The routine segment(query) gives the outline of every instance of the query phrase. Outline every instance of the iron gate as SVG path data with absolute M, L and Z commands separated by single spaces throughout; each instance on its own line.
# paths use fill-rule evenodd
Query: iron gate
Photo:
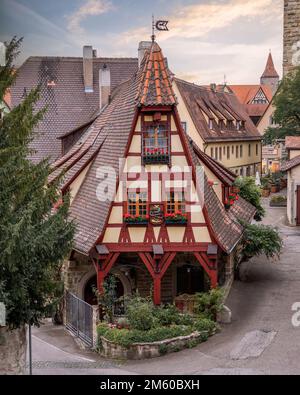
M 93 347 L 93 307 L 69 292 L 66 292 L 66 328 L 72 332 L 76 336 L 89 346 Z

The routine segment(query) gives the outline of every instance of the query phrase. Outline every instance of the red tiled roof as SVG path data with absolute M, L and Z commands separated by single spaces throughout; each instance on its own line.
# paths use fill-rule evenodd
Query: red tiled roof
M 262 78 L 279 78 L 279 76 L 275 68 L 271 52 L 270 51 L 268 58 L 266 66 L 263 75 L 262 73 Z
M 222 92 L 217 92 L 176 78 L 175 81 L 178 88 L 196 128 L 202 139 L 206 142 L 244 140 L 261 140 L 261 136 L 257 129 L 246 112 L 243 105 L 238 100 L 234 94 Z M 219 126 L 214 121 L 212 130 L 209 126 L 204 114 L 213 120 L 212 112 L 215 114 L 219 113 L 218 118 L 220 119 L 225 117 L 229 120 L 234 119 L 245 122 L 245 130 L 227 129 L 223 126 L 221 131 Z
M 174 94 L 170 77 L 170 72 L 167 66 L 167 63 L 159 46 L 155 41 L 148 52 L 146 52 L 145 57 L 142 64 L 143 72 L 138 94 L 138 101 L 140 105 L 149 106 L 172 105 L 176 104 L 176 99 Z
M 228 253 L 228 254 L 232 252 L 242 237 L 244 228 L 232 214 L 227 213 L 223 205 L 217 196 L 212 186 L 209 185 L 206 175 L 204 173 L 204 209 L 206 210 L 210 227 L 217 242 L 224 252 Z M 202 166 L 200 161 L 194 149 L 192 144 L 188 144 L 193 162 L 196 169 L 200 166 Z
M 300 136 L 287 136 L 285 139 L 285 145 L 286 149 L 299 149 L 300 151 Z
M 31 57 L 19 68 L 17 78 L 15 83 L 11 90 L 12 104 L 13 107 L 19 104 L 25 95 L 33 88 L 39 85 L 41 86 L 41 97 L 37 105 L 37 110 L 47 106 L 48 110 L 37 129 L 37 134 L 32 144 L 32 148 L 37 151 L 32 158 L 36 162 L 50 155 L 52 161 L 54 161 L 61 155 L 61 141 L 57 138 L 91 120 L 99 110 L 99 69 L 106 65 L 108 66 L 111 72 L 111 84 L 112 90 L 125 81 L 131 78 L 136 72 L 138 68 L 138 59 L 127 59 L 97 58 L 93 59 L 94 93 L 85 93 L 83 73 L 83 58 L 51 57 Z M 49 81 L 54 81 L 56 85 L 49 85 Z
M 290 160 L 285 162 L 281 167 L 281 171 L 284 172 L 285 172 L 292 169 L 292 168 L 296 167 L 300 165 L 300 155 L 297 156 Z
M 252 221 L 254 216 L 255 216 L 257 210 L 254 206 L 241 197 L 240 196 L 238 201 L 234 202 L 233 206 L 230 208 L 229 213 L 234 215 L 238 220 L 241 220 L 248 223 Z
M 256 96 L 261 88 L 263 92 L 269 102 L 271 101 L 273 96 L 271 88 L 267 85 L 228 85 L 229 89 L 234 93 L 242 104 L 251 104 L 251 103 Z

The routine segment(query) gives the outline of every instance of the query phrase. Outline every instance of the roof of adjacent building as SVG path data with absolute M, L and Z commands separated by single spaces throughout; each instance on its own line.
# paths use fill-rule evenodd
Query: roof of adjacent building
M 265 112 L 273 98 L 273 94 L 270 86 L 266 85 L 228 85 L 228 89 L 237 96 L 238 100 L 244 105 L 245 110 L 250 117 L 261 117 Z M 269 103 L 263 104 L 257 104 L 252 102 L 261 90 Z
M 281 167 L 281 171 L 285 172 L 294 168 L 300 165 L 300 155 L 297 156 L 290 160 L 285 162 Z
M 175 80 L 178 88 L 196 128 L 201 137 L 205 142 L 209 142 L 229 140 L 261 140 L 261 136 L 257 129 L 246 112 L 243 106 L 238 100 L 234 94 L 217 91 L 181 80 L 176 78 Z M 245 130 L 227 129 L 223 123 L 222 130 L 214 120 L 217 118 L 218 120 L 241 121 L 245 123 Z M 209 117 L 213 122 L 211 130 L 207 121 Z
M 219 162 L 209 156 L 202 151 L 200 149 L 195 143 L 191 141 L 191 143 L 196 154 L 200 160 L 201 161 L 212 171 L 223 184 L 227 186 L 233 186 L 234 183 L 237 177 L 237 176 Z
M 279 76 L 275 68 L 272 55 L 270 51 L 268 58 L 266 66 L 264 71 L 262 75 L 262 78 L 279 78 Z
M 106 65 L 111 70 L 111 86 L 112 90 L 125 81 L 131 78 L 138 69 L 138 60 L 133 58 L 93 58 L 94 93 L 85 93 L 83 73 L 83 58 L 65 57 L 30 57 L 19 69 L 16 81 L 11 90 L 11 99 L 13 107 L 19 104 L 28 92 L 39 85 L 41 89 L 41 97 L 37 105 L 37 110 L 47 107 L 48 111 L 40 123 L 32 147 L 36 152 L 32 159 L 38 161 L 48 156 L 54 161 L 61 155 L 61 142 L 57 138 L 87 122 L 99 111 L 99 69 Z
M 291 150 L 300 150 L 300 136 L 287 136 L 285 139 L 285 145 L 286 149 Z
M 69 152 L 53 164 L 53 172 L 48 181 L 54 181 L 63 171 L 65 175 L 62 185 L 62 189 L 66 189 L 77 176 L 90 164 L 89 170 L 71 206 L 70 215 L 77 225 L 74 248 L 87 256 L 98 241 L 105 228 L 112 203 L 106 199 L 106 195 L 102 200 L 96 193 L 100 183 L 99 170 L 102 166 L 113 168 L 118 175 L 119 167 L 119 161 L 124 158 L 129 138 L 134 126 L 138 109 L 141 104 L 140 99 L 143 95 L 144 89 L 147 84 L 144 73 L 145 65 L 149 65 L 152 60 L 149 52 L 145 57 L 140 69 L 132 78 L 118 87 L 115 91 L 109 104 L 91 125 L 80 141 L 77 142 Z M 205 173 L 201 187 L 204 200 L 204 208 L 209 228 L 218 244 L 225 252 L 230 253 L 235 247 L 243 235 L 243 227 L 232 213 L 227 213 L 212 187 L 208 182 Z M 186 141 L 189 154 L 194 166 L 198 167 L 201 163 L 193 145 L 182 131 L 183 137 Z M 106 178 L 106 183 L 111 183 L 107 189 L 115 191 L 114 178 Z M 225 177 L 225 170 L 217 163 L 213 163 L 216 169 Z M 231 177 L 229 170 L 226 176 Z M 156 47 L 156 52 L 161 49 Z M 164 78 L 161 73 L 160 78 Z

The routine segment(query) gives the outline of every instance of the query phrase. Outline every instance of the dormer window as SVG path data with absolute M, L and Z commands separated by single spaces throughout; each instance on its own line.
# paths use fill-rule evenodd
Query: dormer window
M 142 149 L 143 155 L 143 164 L 169 164 L 170 160 L 170 136 L 169 125 L 167 121 L 157 120 L 159 121 L 147 122 L 143 122 L 143 137 L 142 141 L 143 145 Z

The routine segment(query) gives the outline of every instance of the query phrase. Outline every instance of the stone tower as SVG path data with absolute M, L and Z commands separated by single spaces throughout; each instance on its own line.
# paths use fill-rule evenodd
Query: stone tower
M 284 43 L 283 66 L 283 72 L 284 76 L 294 69 L 295 67 L 300 65 L 300 0 L 284 0 Z
M 261 85 L 267 85 L 271 88 L 273 95 L 276 93 L 279 83 L 279 76 L 275 68 L 271 52 L 270 51 L 268 58 L 266 66 L 264 72 L 261 77 L 260 81 Z

